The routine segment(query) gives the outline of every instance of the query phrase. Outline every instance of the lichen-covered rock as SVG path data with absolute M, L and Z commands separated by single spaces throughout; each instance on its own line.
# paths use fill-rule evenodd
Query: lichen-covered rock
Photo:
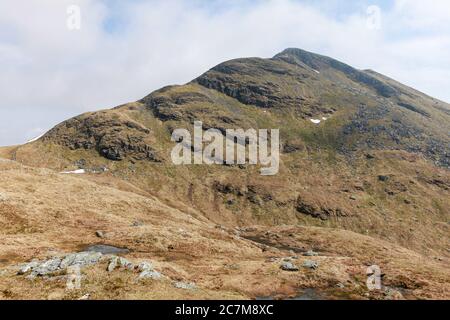
M 153 270 L 153 266 L 152 263 L 146 261 L 142 261 L 144 262 L 139 263 L 138 267 L 138 271 L 142 272 L 145 271 L 149 271 Z
M 18 272 L 19 275 L 22 275 L 32 271 L 35 268 L 39 265 L 39 262 L 37 261 L 32 261 L 32 262 L 25 264 L 21 266 Z
M 140 280 L 145 279 L 149 279 L 158 280 L 162 278 L 162 274 L 156 271 L 150 270 L 143 270 L 139 275 L 138 279 Z
M 129 261 L 126 259 L 122 257 L 119 257 L 115 256 L 110 259 L 107 269 L 107 271 L 111 272 L 118 268 L 124 268 L 130 270 L 134 269 L 134 265 Z
M 56 257 L 43 262 L 36 267 L 32 269 L 32 274 L 38 276 L 42 276 L 50 274 L 55 272 L 59 270 L 61 270 L 60 265 L 62 260 L 61 259 Z
M 59 257 L 53 257 L 47 260 L 41 261 L 33 261 L 29 263 L 22 265 L 18 271 L 19 275 L 29 274 L 27 277 L 31 279 L 37 276 L 45 276 L 54 274 L 67 269 L 68 268 L 74 266 L 84 267 L 98 263 L 102 259 L 103 255 L 100 253 L 94 252 L 82 252 L 76 253 L 69 254 L 65 256 Z
M 95 264 L 99 262 L 103 255 L 101 253 L 95 252 L 82 252 L 78 253 L 75 253 L 67 255 L 61 262 L 60 267 L 62 269 L 66 268 L 70 266 L 78 265 L 78 266 L 82 267 Z

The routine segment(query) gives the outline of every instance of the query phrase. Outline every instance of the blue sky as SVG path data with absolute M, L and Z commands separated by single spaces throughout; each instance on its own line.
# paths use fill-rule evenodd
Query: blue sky
M 122 103 L 136 100 L 165 85 L 185 83 L 217 64 L 228 59 L 249 56 L 270 57 L 287 47 L 297 47 L 330 56 L 362 69 L 373 69 L 442 100 L 450 102 L 450 93 L 448 89 L 450 63 L 450 0 L 385 0 L 381 1 L 331 0 L 183 0 L 29 0 L 25 1 L 1 0 L 0 5 L 0 109 L 0 145 L 22 143 L 44 132 L 59 122 L 83 112 L 113 107 Z M 67 25 L 67 7 L 74 4 L 81 9 L 81 30 L 68 30 Z M 368 8 L 375 5 L 381 10 L 378 27 L 368 24 Z

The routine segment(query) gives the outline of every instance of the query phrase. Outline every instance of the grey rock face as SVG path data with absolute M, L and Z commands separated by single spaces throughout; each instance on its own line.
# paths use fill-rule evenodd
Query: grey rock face
M 288 271 L 298 271 L 299 269 L 298 267 L 291 262 L 287 261 L 285 261 L 281 264 L 280 268 L 283 270 Z

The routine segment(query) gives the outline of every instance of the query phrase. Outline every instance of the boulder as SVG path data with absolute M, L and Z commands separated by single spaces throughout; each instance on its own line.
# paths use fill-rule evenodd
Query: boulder
M 298 271 L 299 269 L 298 267 L 291 262 L 287 261 L 283 261 L 280 267 L 280 268 L 285 271 Z
M 108 272 L 111 272 L 118 268 L 124 268 L 130 270 L 134 269 L 134 265 L 129 261 L 126 259 L 122 257 L 119 257 L 115 256 L 110 259 L 107 269 Z
M 133 222 L 132 225 L 134 227 L 138 227 L 144 225 L 144 223 L 142 221 L 138 220 L 137 220 Z
M 310 260 L 306 260 L 305 262 L 304 260 L 303 267 L 311 269 L 317 269 L 319 266 L 318 262 L 317 262 Z
M 104 238 L 105 236 L 104 232 L 100 231 L 96 231 L 95 234 L 98 238 Z

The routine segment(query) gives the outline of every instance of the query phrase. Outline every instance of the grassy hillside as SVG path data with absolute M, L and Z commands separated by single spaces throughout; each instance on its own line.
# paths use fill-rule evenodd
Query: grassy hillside
M 58 172 L 82 169 L 86 172 L 72 182 L 90 181 L 93 190 L 99 185 L 129 192 L 116 197 L 151 197 L 161 207 L 158 212 L 167 210 L 192 217 L 206 226 L 219 224 L 229 229 L 258 225 L 263 230 L 283 230 L 289 226 L 295 230 L 306 230 L 309 241 L 321 243 L 327 232 L 335 234 L 340 244 L 333 249 L 335 254 L 347 252 L 348 246 L 355 246 L 355 255 L 362 250 L 355 239 L 370 239 L 376 246 L 394 245 L 382 253 L 391 259 L 401 250 L 412 250 L 406 255 L 417 255 L 417 261 L 441 259 L 446 266 L 449 258 L 450 184 L 449 160 L 450 148 L 450 106 L 370 70 L 358 70 L 333 59 L 297 49 L 288 49 L 271 59 L 249 58 L 229 61 L 217 66 L 186 85 L 164 87 L 138 101 L 107 110 L 87 113 L 61 123 L 37 141 L 24 145 L 0 149 L 0 156 L 28 166 L 41 168 L 61 183 L 73 183 L 62 179 Z M 191 130 L 195 120 L 202 120 L 205 129 L 216 128 L 223 132 L 228 128 L 280 128 L 282 154 L 279 175 L 262 177 L 256 165 L 174 166 L 170 159 L 170 153 L 175 143 L 170 140 L 173 129 L 180 128 Z M 94 201 L 85 216 L 77 217 L 76 230 L 80 224 L 98 224 L 100 220 L 105 228 L 120 228 L 121 219 L 130 220 L 138 210 L 140 219 L 149 213 L 143 208 L 108 204 L 115 197 L 112 193 L 98 204 Z M 55 209 L 60 205 L 41 200 L 54 215 L 49 217 L 48 224 L 67 214 L 67 208 Z M 77 202 L 80 196 L 91 198 L 79 184 L 80 188 L 70 193 Z M 160 225 L 173 223 L 174 216 L 159 213 Z M 215 236 L 205 231 L 199 231 L 205 239 L 211 237 L 211 249 L 215 246 Z M 120 209 L 120 217 L 110 215 Z M 94 211 L 102 217 L 91 218 Z M 34 182 L 27 186 L 35 190 Z M 93 233 L 90 227 L 85 236 Z M 136 204 L 145 200 L 136 198 Z M 176 222 L 177 227 L 186 222 Z

